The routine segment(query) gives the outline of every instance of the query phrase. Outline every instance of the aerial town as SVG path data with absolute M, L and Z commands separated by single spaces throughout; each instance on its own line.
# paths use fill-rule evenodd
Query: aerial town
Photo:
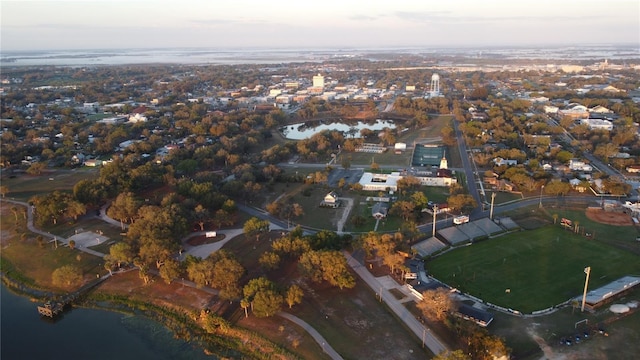
M 444 53 L 325 52 L 308 61 L 255 64 L 157 64 L 46 66 L 19 65 L 19 58 L 3 57 L 1 78 L 0 153 L 3 287 L 37 300 L 32 312 L 46 318 L 61 318 L 68 308 L 97 308 L 142 315 L 160 323 L 206 358 L 313 359 L 632 359 L 640 350 L 640 260 L 640 57 L 624 51 L 610 58 L 556 58 L 486 50 Z

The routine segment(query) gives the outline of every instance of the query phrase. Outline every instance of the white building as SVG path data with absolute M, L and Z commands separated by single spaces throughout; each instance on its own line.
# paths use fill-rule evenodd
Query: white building
M 613 130 L 613 124 L 612 122 L 608 120 L 596 119 L 582 119 L 580 120 L 581 124 L 585 124 L 592 130 L 605 130 L 609 131 Z
M 571 159 L 569 162 L 569 169 L 572 171 L 579 171 L 590 172 L 594 169 L 589 165 L 580 160 L 576 159 Z
M 313 76 L 312 83 L 313 81 L 313 87 L 318 88 L 324 88 L 324 76 L 321 75 L 321 74 L 317 74 L 319 75 Z

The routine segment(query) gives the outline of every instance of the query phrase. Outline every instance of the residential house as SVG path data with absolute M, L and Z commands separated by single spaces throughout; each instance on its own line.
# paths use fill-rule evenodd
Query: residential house
M 388 208 L 386 203 L 378 202 L 372 207 L 372 215 L 375 219 L 380 220 L 386 217 L 388 212 Z
M 336 192 L 332 191 L 330 193 L 326 194 L 324 198 L 320 204 L 321 207 L 327 207 L 336 208 L 340 206 L 339 196 L 338 196 Z

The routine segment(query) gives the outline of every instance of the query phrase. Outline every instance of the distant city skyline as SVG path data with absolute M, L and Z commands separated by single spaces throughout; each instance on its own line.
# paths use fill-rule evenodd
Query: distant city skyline
M 543 0 L 501 1 L 495 0 L 351 1 L 325 0 L 321 2 L 236 0 L 230 1 L 187 0 L 181 1 L 150 0 L 18 1 L 2 0 L 0 4 L 1 20 L 0 48 L 4 51 L 74 49 L 163 48 L 190 47 L 215 48 L 344 48 L 530 46 L 605 44 L 624 44 L 640 46 L 640 0 Z

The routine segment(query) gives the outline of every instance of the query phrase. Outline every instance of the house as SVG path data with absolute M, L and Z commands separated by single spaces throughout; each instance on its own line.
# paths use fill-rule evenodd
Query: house
M 492 160 L 495 165 L 498 166 L 505 165 L 510 166 L 514 166 L 518 164 L 517 160 L 511 159 L 504 159 L 500 157 L 497 157 Z
M 610 113 L 614 112 L 605 107 L 600 105 L 598 105 L 588 110 L 592 113 Z
M 640 165 L 631 165 L 626 168 L 626 171 L 630 173 L 640 173 Z
M 386 217 L 388 212 L 387 204 L 386 203 L 378 202 L 372 207 L 372 215 L 375 219 L 380 220 Z
M 593 171 L 593 167 L 589 165 L 580 160 L 576 159 L 570 159 L 569 164 L 569 169 L 572 171 L 580 171 L 589 172 Z
M 340 206 L 340 203 L 339 198 L 336 192 L 332 191 L 326 195 L 320 204 L 321 207 L 325 207 L 336 208 Z
M 573 103 L 569 105 L 567 109 L 559 110 L 558 113 L 561 116 L 567 116 L 573 119 L 577 119 L 588 118 L 589 114 L 588 110 L 585 106 L 578 104 Z

